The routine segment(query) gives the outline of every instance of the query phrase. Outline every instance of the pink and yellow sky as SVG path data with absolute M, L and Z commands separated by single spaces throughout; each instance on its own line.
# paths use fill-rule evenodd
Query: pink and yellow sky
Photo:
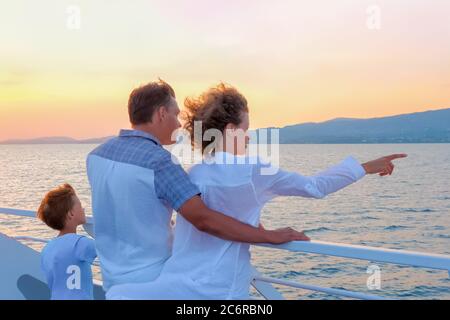
M 96 137 L 114 134 L 122 127 L 128 127 L 126 108 L 128 95 L 132 88 L 160 77 L 173 84 L 181 106 L 185 96 L 197 94 L 221 80 L 237 86 L 249 100 L 251 113 L 251 127 L 281 126 L 310 121 L 322 121 L 337 117 L 373 117 L 450 107 L 450 0 L 343 0 L 339 1 L 325 0 L 306 1 L 232 0 L 225 1 L 203 0 L 150 0 L 146 1 L 106 0 L 16 0 L 2 3 L 0 13 L 0 140 L 48 136 Z M 375 3 L 381 10 L 380 30 L 369 29 L 367 8 Z M 69 5 L 77 5 L 81 10 L 80 29 L 67 28 L 68 10 Z

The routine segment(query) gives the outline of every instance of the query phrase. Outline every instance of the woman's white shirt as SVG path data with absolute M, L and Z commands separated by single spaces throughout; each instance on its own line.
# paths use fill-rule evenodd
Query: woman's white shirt
M 261 158 L 236 156 L 229 153 L 220 152 L 208 160 L 209 164 L 204 162 L 193 166 L 189 171 L 191 181 L 199 187 L 202 199 L 209 208 L 223 213 L 240 221 L 257 227 L 260 220 L 261 209 L 267 202 L 278 196 L 296 196 L 316 198 L 322 198 L 329 194 L 337 191 L 361 179 L 365 174 L 365 170 L 354 157 L 349 157 L 339 164 L 328 169 L 316 175 L 307 177 L 298 173 L 285 171 L 259 159 Z M 208 297 L 220 299 L 235 299 L 248 297 L 249 287 L 252 276 L 252 270 L 250 262 L 249 244 L 235 242 L 224 240 L 200 231 L 178 214 L 176 223 L 173 250 L 172 254 L 162 271 L 162 275 L 169 275 L 182 274 L 190 280 L 199 285 L 199 289 Z

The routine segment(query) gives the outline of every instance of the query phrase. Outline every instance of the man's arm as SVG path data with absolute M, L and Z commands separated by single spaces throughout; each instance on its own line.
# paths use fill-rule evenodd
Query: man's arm
M 291 228 L 285 228 L 274 230 L 268 230 L 261 228 L 257 228 L 239 221 L 216 211 L 212 210 L 207 207 L 199 196 L 194 196 L 183 204 L 178 211 L 181 215 L 199 230 L 226 240 L 250 243 L 266 243 L 279 244 L 292 241 L 307 241 L 310 239 L 304 235 L 303 232 L 299 232 Z

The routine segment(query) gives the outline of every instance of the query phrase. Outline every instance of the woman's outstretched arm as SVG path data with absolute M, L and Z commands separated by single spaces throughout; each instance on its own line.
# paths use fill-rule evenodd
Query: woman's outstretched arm
M 271 165 L 269 164 L 255 166 L 255 171 L 253 177 L 256 192 L 261 201 L 265 202 L 277 196 L 298 196 L 316 198 L 322 198 L 343 188 L 361 179 L 367 174 L 379 174 L 383 176 L 392 174 L 394 169 L 393 160 L 406 157 L 406 154 L 394 154 L 361 164 L 355 158 L 351 157 L 347 158 L 339 164 L 317 174 L 312 176 L 304 176 L 298 173 L 285 171 L 281 169 L 273 170 L 265 170 L 269 172 L 275 170 L 274 174 L 266 174 L 260 169 Z

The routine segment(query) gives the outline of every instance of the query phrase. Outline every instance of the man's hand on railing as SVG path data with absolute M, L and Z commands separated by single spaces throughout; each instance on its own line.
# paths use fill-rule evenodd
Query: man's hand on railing
M 297 231 L 292 228 L 288 227 L 269 231 L 271 240 L 270 241 L 271 244 L 280 244 L 293 241 L 310 241 L 310 238 L 308 237 L 302 232 Z M 262 228 L 262 225 L 260 225 L 260 228 Z
M 394 169 L 394 165 L 392 162 L 393 160 L 407 157 L 407 154 L 393 154 L 388 156 L 387 156 L 374 160 L 364 163 L 362 165 L 365 170 L 367 174 L 378 174 L 381 176 L 391 175 L 392 174 Z

